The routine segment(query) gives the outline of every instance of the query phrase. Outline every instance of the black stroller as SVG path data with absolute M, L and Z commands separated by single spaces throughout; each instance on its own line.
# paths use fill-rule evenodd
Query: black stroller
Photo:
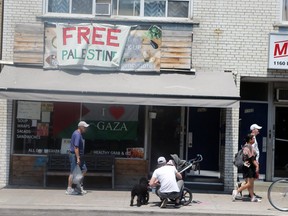
M 198 155 L 194 158 L 188 161 L 180 159 L 177 154 L 171 154 L 172 159 L 175 166 L 178 171 L 178 172 L 182 173 L 191 169 L 194 171 L 196 171 L 200 172 L 200 163 L 203 159 L 202 155 L 200 154 L 196 154 Z M 184 206 L 188 205 L 192 202 L 193 196 L 192 192 L 189 188 L 185 187 L 185 185 L 184 183 L 180 200 L 181 205 L 185 205 Z M 175 200 L 170 200 L 173 202 L 175 202 Z M 156 190 L 160 189 L 158 188 L 156 188 Z M 157 195 L 157 191 L 155 192 Z
M 197 154 L 197 155 L 195 158 L 191 159 L 188 161 L 180 159 L 177 154 L 171 154 L 172 160 L 173 160 L 177 170 L 179 171 L 177 172 L 183 173 L 191 169 L 194 171 L 198 171 L 200 174 L 200 163 L 203 159 L 202 155 L 201 154 Z M 184 186 L 182 190 L 181 200 L 181 204 L 185 206 L 191 203 L 193 198 L 193 196 L 192 192 L 189 188 L 185 187 L 185 183 Z

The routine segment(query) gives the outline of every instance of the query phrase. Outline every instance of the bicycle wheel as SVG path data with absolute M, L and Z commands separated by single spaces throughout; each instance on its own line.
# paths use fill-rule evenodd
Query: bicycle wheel
M 181 201 L 182 205 L 186 206 L 187 205 L 191 203 L 192 201 L 193 196 L 192 193 L 188 188 L 184 187 L 183 190 Z
M 282 211 L 288 211 L 288 179 L 279 179 L 271 184 L 268 190 L 268 199 L 271 205 L 276 209 Z

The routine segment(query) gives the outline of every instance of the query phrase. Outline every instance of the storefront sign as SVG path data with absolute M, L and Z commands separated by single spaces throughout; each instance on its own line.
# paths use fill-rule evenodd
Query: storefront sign
M 276 33 L 278 34 L 275 33 L 271 34 L 270 33 L 269 44 L 269 51 L 268 68 L 271 69 L 280 69 L 287 70 L 288 68 L 288 34 Z
M 50 23 L 45 25 L 45 41 L 44 64 L 44 69 L 54 69 L 65 68 L 90 70 L 127 71 L 160 71 L 161 42 L 162 36 L 162 30 L 157 25 L 147 26 L 133 26 L 113 25 L 92 23 L 72 24 L 54 24 Z
M 58 64 L 59 66 L 76 65 L 90 66 L 105 67 L 119 67 L 122 56 L 127 39 L 129 34 L 130 28 L 129 26 L 112 25 L 94 24 L 75 24 L 71 25 L 67 24 L 57 24 L 57 48 Z

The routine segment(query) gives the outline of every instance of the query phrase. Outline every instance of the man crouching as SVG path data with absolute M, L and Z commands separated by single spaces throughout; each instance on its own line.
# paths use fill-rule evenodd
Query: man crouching
M 180 207 L 180 202 L 181 190 L 183 189 L 184 181 L 182 180 L 182 176 L 177 170 L 172 161 L 167 162 L 166 164 L 166 159 L 163 157 L 159 157 L 158 160 L 158 164 L 159 168 L 158 168 L 154 171 L 149 183 L 150 187 L 155 187 L 160 185 L 160 189 L 156 191 L 156 193 L 160 198 L 162 201 L 160 205 L 160 208 L 166 208 L 167 202 L 168 204 L 168 199 L 175 200 L 175 206 L 174 204 L 175 209 Z M 178 181 L 176 179 L 177 177 Z

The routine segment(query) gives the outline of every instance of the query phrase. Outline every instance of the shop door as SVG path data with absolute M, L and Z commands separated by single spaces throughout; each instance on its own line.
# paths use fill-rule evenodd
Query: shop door
M 260 103 L 253 103 L 241 102 L 240 107 L 240 111 L 239 132 L 239 140 L 238 149 L 240 149 L 243 144 L 245 144 L 244 140 L 248 133 L 250 133 L 250 126 L 255 123 L 261 126 L 262 126 L 262 128 L 257 136 L 257 140 L 258 146 L 260 153 L 259 164 L 260 162 L 260 174 L 265 174 L 266 170 L 266 153 L 267 145 L 266 147 L 267 127 L 267 126 L 268 104 Z
M 156 118 L 152 120 L 151 151 L 151 163 L 150 169 L 153 170 L 157 167 L 157 158 L 160 156 L 164 156 L 167 160 L 171 159 L 170 154 L 179 154 L 180 146 L 180 140 L 181 118 L 181 107 L 153 107 L 153 109 L 157 114 Z
M 220 133 L 220 108 L 189 108 L 189 120 L 188 124 L 189 126 L 189 132 L 192 139 L 192 143 L 188 147 L 188 159 L 194 158 L 197 154 L 201 154 L 204 158 L 201 164 L 201 170 L 219 171 L 219 155 L 220 139 L 219 141 Z
M 275 139 L 274 158 L 274 177 L 288 177 L 288 125 L 288 107 L 276 107 L 276 111 L 275 113 L 276 117 L 275 122 Z

